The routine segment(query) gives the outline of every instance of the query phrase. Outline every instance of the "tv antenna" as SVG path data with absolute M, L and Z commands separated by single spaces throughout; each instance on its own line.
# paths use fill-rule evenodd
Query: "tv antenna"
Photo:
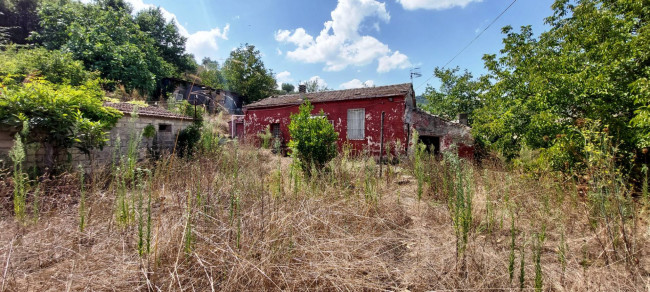
M 417 78 L 422 76 L 421 72 L 420 71 L 420 67 L 415 67 L 410 70 L 410 75 L 411 83 L 413 83 L 413 79 L 414 77 Z

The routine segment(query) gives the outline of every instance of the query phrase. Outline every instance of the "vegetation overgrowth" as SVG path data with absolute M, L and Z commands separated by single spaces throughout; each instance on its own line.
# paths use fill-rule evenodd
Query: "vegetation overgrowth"
M 14 211 L 12 189 L 24 182 L 24 215 L 34 206 L 36 181 L 7 179 L 0 183 L 2 206 L 0 220 L 0 259 L 3 263 L 2 290 L 44 289 L 203 290 L 237 291 L 248 290 L 385 290 L 502 289 L 573 290 L 645 290 L 648 286 L 650 269 L 647 197 L 635 196 L 620 171 L 615 171 L 609 151 L 592 159 L 593 182 L 581 185 L 550 172 L 534 178 L 521 171 L 506 170 L 498 164 L 477 166 L 450 153 L 437 157 L 423 151 L 417 159 L 399 155 L 402 159 L 380 178 L 374 157 L 349 155 L 347 150 L 307 176 L 289 157 L 276 156 L 269 150 L 211 138 L 199 143 L 192 158 L 163 154 L 159 160 L 131 164 L 127 153 L 104 172 L 67 174 L 39 179 L 39 221 L 31 221 Z M 207 118 L 202 132 L 218 133 L 219 123 Z M 423 179 L 419 197 L 417 171 Z

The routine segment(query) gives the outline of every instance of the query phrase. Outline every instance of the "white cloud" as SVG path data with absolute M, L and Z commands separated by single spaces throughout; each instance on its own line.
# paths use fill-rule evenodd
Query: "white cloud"
M 282 55 L 283 54 L 282 50 L 281 50 L 278 48 L 276 48 L 276 51 L 277 55 Z
M 349 89 L 367 87 L 373 87 L 374 85 L 374 81 L 372 80 L 368 80 L 364 82 L 362 82 L 358 79 L 353 79 L 349 81 L 344 83 L 339 86 L 342 89 Z
M 409 10 L 423 9 L 434 10 L 443 10 L 458 7 L 464 8 L 464 7 L 473 2 L 482 2 L 482 0 L 397 0 L 403 7 L 404 9 Z
M 285 52 L 288 58 L 296 61 L 308 63 L 325 63 L 324 71 L 340 71 L 350 66 L 365 66 L 383 57 L 390 55 L 391 51 L 387 45 L 371 36 L 360 34 L 360 27 L 363 21 L 369 18 L 374 18 L 387 23 L 391 18 L 386 9 L 385 3 L 381 3 L 375 0 L 339 0 L 337 7 L 331 13 L 331 20 L 325 22 L 320 34 L 315 38 L 307 33 L 304 28 L 298 28 L 294 30 L 278 30 L 275 34 L 276 41 L 291 44 L 297 46 L 294 50 Z M 379 30 L 378 21 L 371 26 Z M 402 68 L 398 66 L 392 68 Z
M 277 83 L 278 90 L 279 88 L 280 90 L 282 82 L 283 83 L 291 83 L 293 80 L 294 79 L 290 77 L 291 75 L 291 73 L 287 71 L 283 71 L 276 74 L 275 76 Z
M 413 65 L 409 61 L 407 55 L 401 54 L 398 50 L 389 56 L 384 56 L 379 59 L 377 71 L 381 73 L 385 73 L 390 71 L 394 69 L 405 69 L 410 67 Z
M 187 38 L 186 47 L 186 51 L 194 55 L 195 59 L 199 61 L 205 57 L 214 56 L 219 47 L 218 43 L 219 39 L 227 40 L 227 34 L 229 30 L 229 24 L 222 28 L 216 27 L 206 31 L 207 30 L 198 31 L 191 33 L 182 25 L 180 23 L 175 15 L 164 8 L 160 6 L 161 13 L 166 20 L 174 22 L 178 29 L 179 34 Z M 135 14 L 140 11 L 151 8 L 156 8 L 156 5 L 146 3 L 142 0 L 126 0 L 133 8 L 133 13 Z M 90 0 L 81 0 L 81 2 L 86 3 L 93 2 Z
M 326 88 L 328 84 L 319 76 L 312 76 L 309 80 L 310 82 L 314 82 L 312 81 L 316 80 L 319 88 Z

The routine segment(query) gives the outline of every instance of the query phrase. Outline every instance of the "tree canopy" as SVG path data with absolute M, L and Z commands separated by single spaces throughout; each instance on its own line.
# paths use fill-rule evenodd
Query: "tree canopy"
M 483 59 L 488 73 L 475 81 L 468 72 L 458 75 L 458 69 L 435 71 L 443 84 L 440 90 L 427 89 L 431 112 L 449 116 L 457 110 L 469 109 L 473 122 L 473 131 L 477 139 L 508 158 L 516 158 L 522 148 L 538 149 L 546 163 L 553 169 L 571 171 L 583 164 L 588 133 L 598 132 L 610 137 L 620 156 L 632 160 L 638 149 L 650 146 L 650 57 L 650 31 L 647 25 L 650 15 L 650 5 L 644 0 L 615 1 L 599 0 L 558 0 L 552 5 L 553 15 L 545 20 L 551 28 L 535 37 L 530 26 L 523 26 L 518 32 L 508 26 L 503 28 L 503 48 L 499 54 L 485 55 Z M 460 101 L 469 102 L 469 107 Z
M 155 9 L 146 10 L 133 17 L 129 5 L 121 1 L 110 1 L 106 0 L 87 4 L 74 1 L 61 1 L 61 3 L 44 3 L 39 10 L 40 28 L 31 39 L 51 50 L 59 49 L 71 52 L 75 59 L 81 60 L 89 71 L 99 71 L 102 77 L 111 81 L 108 85 L 122 84 L 129 90 L 136 89 L 145 94 L 151 94 L 156 88 L 160 79 L 178 74 L 184 70 L 192 70 L 195 66 L 191 57 L 184 53 L 185 39 L 178 32 L 173 24 L 165 22 L 159 10 Z
M 276 81 L 271 70 L 265 68 L 260 51 L 255 49 L 255 45 L 245 44 L 231 52 L 229 57 L 225 62 L 222 71 L 226 81 L 228 89 L 238 93 L 245 97 L 247 103 L 253 102 L 270 96 L 275 93 Z
M 450 69 L 435 68 L 434 75 L 441 80 L 441 85 L 438 90 L 428 85 L 423 96 L 428 102 L 422 107 L 429 112 L 446 119 L 455 119 L 459 113 L 467 113 L 471 125 L 473 118 L 473 113 L 480 105 L 479 95 L 481 91 L 482 84 L 479 80 L 475 80 L 470 72 L 466 70 L 461 74 L 459 74 L 460 69 L 458 68 Z

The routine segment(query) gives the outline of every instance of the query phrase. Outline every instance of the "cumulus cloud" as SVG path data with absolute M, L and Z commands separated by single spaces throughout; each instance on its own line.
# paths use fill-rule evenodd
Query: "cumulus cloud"
M 482 0 L 397 0 L 403 7 L 404 9 L 409 10 L 425 9 L 430 10 L 443 10 L 458 7 L 464 8 L 464 7 L 473 2 L 482 2 Z
M 294 79 L 290 77 L 291 75 L 291 73 L 287 71 L 282 71 L 284 72 L 280 72 L 275 75 L 278 89 L 280 89 L 282 83 L 291 83 L 293 80 Z
M 367 87 L 372 87 L 375 85 L 373 80 L 368 80 L 364 82 L 362 82 L 358 79 L 353 79 L 349 81 L 344 83 L 342 83 L 339 87 L 342 89 L 349 89 Z
M 197 60 L 199 61 L 205 57 L 214 56 L 216 52 L 219 48 L 218 41 L 228 39 L 227 35 L 229 30 L 229 24 L 222 28 L 217 27 L 207 30 L 198 31 L 191 33 L 178 21 L 176 15 L 170 12 L 164 8 L 160 7 L 161 12 L 164 18 L 168 21 L 172 21 L 178 28 L 179 34 L 187 38 L 186 45 L 186 51 L 194 55 Z M 133 8 L 133 13 L 135 14 L 140 11 L 151 8 L 156 8 L 156 5 L 146 3 L 142 0 L 126 0 Z M 80 0 L 84 3 L 90 3 L 92 0 Z
M 410 67 L 413 65 L 409 61 L 407 55 L 401 54 L 398 50 L 389 56 L 384 56 L 379 59 L 377 71 L 381 73 L 389 72 L 394 69 L 405 69 Z
M 328 84 L 326 83 L 324 79 L 323 79 L 319 76 L 313 76 L 308 80 L 311 82 L 316 81 L 318 85 L 319 88 L 326 88 Z
M 392 52 L 387 45 L 371 36 L 360 34 L 362 21 L 371 18 L 383 22 L 389 22 L 390 16 L 386 9 L 385 3 L 381 3 L 375 0 L 339 0 L 337 7 L 331 13 L 331 20 L 326 21 L 318 36 L 314 37 L 306 32 L 304 28 L 289 30 L 279 29 L 275 34 L 275 41 L 295 45 L 296 49 L 285 52 L 288 58 L 296 61 L 308 63 L 325 63 L 324 71 L 340 71 L 350 66 L 365 66 L 383 57 L 389 56 Z M 379 30 L 378 21 L 371 26 Z M 403 68 L 399 64 L 391 68 Z M 408 64 L 408 58 L 402 60 Z

